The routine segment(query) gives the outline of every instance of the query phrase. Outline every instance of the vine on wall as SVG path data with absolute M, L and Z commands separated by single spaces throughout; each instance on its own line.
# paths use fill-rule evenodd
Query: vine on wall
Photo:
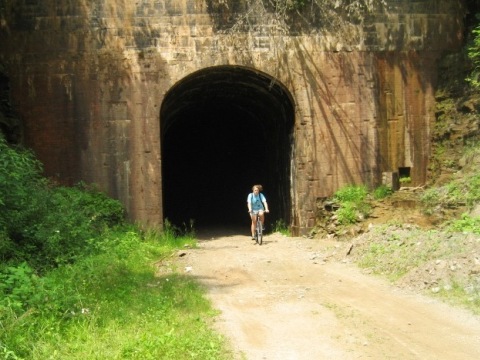
M 384 11 L 387 7 L 387 0 L 245 0 L 241 1 L 235 0 L 207 0 L 207 5 L 211 13 L 215 13 L 217 22 L 217 29 L 225 31 L 248 31 L 257 24 L 267 21 L 276 25 L 279 31 L 291 35 L 298 33 L 309 32 L 313 29 L 320 31 L 333 32 L 341 31 L 348 25 L 359 25 L 372 13 Z

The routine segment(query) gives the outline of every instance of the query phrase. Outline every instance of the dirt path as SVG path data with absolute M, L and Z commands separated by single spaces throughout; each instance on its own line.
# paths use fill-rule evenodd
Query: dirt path
M 219 331 L 231 339 L 235 352 L 235 359 L 293 359 L 449 359 L 480 359 L 480 319 L 427 298 L 395 288 L 376 278 L 363 274 L 354 266 L 328 260 L 325 241 L 285 237 L 279 234 L 268 235 L 261 246 L 255 245 L 249 237 L 236 235 L 219 237 L 210 234 L 207 240 L 201 240 L 198 249 L 187 250 L 185 256 L 179 257 L 180 265 L 207 287 L 209 295 L 215 307 L 221 311 L 217 326 Z

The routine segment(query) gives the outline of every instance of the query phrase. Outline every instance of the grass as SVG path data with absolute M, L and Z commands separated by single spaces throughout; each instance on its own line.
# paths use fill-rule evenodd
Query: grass
M 0 308 L 0 358 L 9 359 L 166 359 L 227 359 L 229 354 L 225 340 L 210 329 L 216 313 L 204 296 L 204 290 L 190 278 L 175 273 L 159 276 L 154 265 L 158 259 L 167 257 L 178 247 L 195 242 L 191 237 L 172 237 L 169 233 L 162 239 L 162 233 L 151 232 L 146 234 L 130 230 L 125 232 L 111 232 L 101 246 L 106 250 L 94 256 L 87 257 L 74 264 L 60 267 L 45 274 L 41 279 L 42 300 L 21 312 L 5 305 Z
M 454 305 L 463 307 L 463 308 L 471 310 L 475 315 L 480 315 L 480 289 L 471 286 L 466 289 L 465 284 L 460 281 L 454 280 L 449 284 L 440 284 L 439 291 L 434 295 L 442 300 Z
M 368 268 L 375 274 L 379 274 L 394 282 L 400 280 L 412 271 L 420 269 L 432 269 L 435 275 L 436 263 L 462 264 L 467 259 L 471 259 L 478 249 L 478 235 L 480 235 L 480 217 L 469 211 L 479 205 L 480 199 L 480 176 L 478 172 L 478 165 L 480 157 L 480 145 L 467 147 L 464 156 L 465 164 L 457 176 L 452 176 L 451 181 L 438 187 L 431 187 L 424 192 L 421 198 L 422 209 L 427 214 L 433 214 L 452 209 L 461 209 L 465 211 L 459 218 L 445 218 L 445 222 L 437 226 L 437 230 L 424 230 L 413 227 L 404 227 L 400 224 L 386 224 L 383 228 L 378 228 L 372 236 L 371 241 L 366 241 L 361 249 L 357 249 L 358 253 L 357 263 L 360 267 Z M 449 303 L 462 306 L 476 314 L 480 314 L 480 285 L 474 272 L 466 270 L 447 271 L 438 278 L 435 287 L 429 286 L 428 294 L 437 297 Z M 417 272 L 416 276 L 420 282 L 423 274 Z M 426 273 L 425 280 L 429 280 Z
M 280 219 L 276 221 L 274 226 L 273 228 L 273 232 L 278 232 L 286 236 L 291 236 L 290 230 L 284 220 Z
M 372 273 L 386 278 L 392 282 L 400 281 L 413 270 L 416 281 L 429 281 L 428 275 L 424 277 L 417 269 L 434 269 L 438 263 L 456 264 L 458 259 L 468 259 L 476 249 L 476 244 L 465 240 L 470 236 L 466 233 L 460 233 L 438 230 L 424 230 L 416 228 L 404 228 L 398 225 L 391 226 L 386 225 L 377 229 L 371 235 L 371 240 L 364 243 L 362 247 L 356 247 L 357 255 L 356 262 L 359 267 L 371 269 Z M 428 295 L 440 298 L 449 303 L 466 308 L 476 314 L 480 314 L 480 288 L 475 275 L 459 271 L 451 271 L 448 276 L 444 277 L 440 266 L 435 291 L 428 286 Z
M 423 264 L 427 261 L 445 255 L 446 250 L 440 251 L 441 240 L 437 239 L 435 231 L 425 232 L 418 229 L 409 229 L 407 232 L 400 228 L 395 232 L 388 232 L 383 229 L 376 230 L 375 237 L 382 240 L 369 243 L 368 248 L 364 250 L 364 255 L 358 260 L 358 265 L 363 268 L 367 268 L 371 269 L 373 273 L 385 276 L 391 281 L 395 281 L 399 279 L 412 269 L 417 267 Z M 422 238 L 422 243 L 418 240 Z
M 359 221 L 359 219 L 366 217 L 370 213 L 371 209 L 369 204 L 366 200 L 368 193 L 368 189 L 364 186 L 350 185 L 337 190 L 333 196 L 333 201 L 339 204 L 339 209 L 335 211 L 339 225 L 348 225 L 353 224 Z
M 449 222 L 448 221 L 450 231 L 467 232 L 472 233 L 480 235 L 480 216 L 473 216 L 473 217 L 468 214 L 462 214 L 460 219 L 455 219 Z
M 16 360 L 75 359 L 231 359 L 225 340 L 213 331 L 211 326 L 216 314 L 204 295 L 204 290 L 190 278 L 175 273 L 174 268 L 166 275 L 159 274 L 158 263 L 186 245 L 195 247 L 193 221 L 180 230 L 166 221 L 163 231 L 146 231 L 124 221 L 125 211 L 118 201 L 109 198 L 92 185 L 80 184 L 70 188 L 57 186 L 41 176 L 42 166 L 33 153 L 9 146 L 0 133 L 0 359 Z
M 380 186 L 373 190 L 373 191 L 372 195 L 375 200 L 378 200 L 383 199 L 393 194 L 393 191 L 391 187 L 384 185 L 380 185 Z

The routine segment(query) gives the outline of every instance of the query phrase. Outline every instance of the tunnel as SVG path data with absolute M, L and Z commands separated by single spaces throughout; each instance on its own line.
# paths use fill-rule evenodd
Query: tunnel
M 238 66 L 217 66 L 199 70 L 180 80 L 166 93 L 160 109 L 163 208 L 164 219 L 177 227 L 194 225 L 195 229 L 223 228 L 248 233 L 250 221 L 247 211 L 247 197 L 253 185 L 261 184 L 270 208 L 270 213 L 266 219 L 267 230 L 273 230 L 280 221 L 287 225 L 290 223 L 291 194 L 291 162 L 293 141 L 294 107 L 291 95 L 285 86 L 272 77 L 255 69 Z

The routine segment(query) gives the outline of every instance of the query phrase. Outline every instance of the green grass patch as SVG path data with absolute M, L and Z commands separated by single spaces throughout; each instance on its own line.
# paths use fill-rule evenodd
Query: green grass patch
M 465 232 L 472 233 L 480 235 L 480 217 L 473 217 L 467 214 L 462 214 L 461 218 L 450 221 L 448 226 L 449 230 L 459 232 Z
M 391 187 L 384 185 L 382 185 L 373 190 L 372 197 L 376 200 L 384 199 L 385 198 L 393 194 L 393 191 Z
M 453 305 L 462 307 L 471 310 L 475 315 L 480 315 L 480 288 L 472 286 L 466 286 L 461 282 L 456 280 L 452 280 L 450 284 L 447 285 L 443 284 L 439 287 L 439 291 L 433 294 L 435 296 L 448 303 Z
M 367 200 L 368 191 L 365 186 L 350 185 L 342 188 L 336 191 L 333 196 L 333 201 L 339 204 L 339 209 L 335 212 L 339 225 L 346 225 L 353 224 L 370 214 L 371 208 Z
M 280 219 L 275 222 L 273 229 L 274 232 L 278 232 L 286 236 L 291 236 L 290 230 L 284 220 Z
M 440 208 L 453 208 L 466 207 L 471 208 L 480 202 L 480 175 L 478 172 L 478 160 L 480 157 L 480 146 L 476 145 L 475 147 L 470 147 L 465 150 L 465 154 L 466 164 L 461 174 L 448 183 L 440 187 L 434 187 L 426 190 L 421 198 L 422 205 L 425 213 L 429 214 L 433 214 Z
M 126 231 L 112 231 L 98 245 L 101 251 L 94 255 L 83 258 L 74 264 L 62 266 L 48 272 L 32 285 L 32 272 L 25 269 L 15 276 L 30 287 L 23 290 L 22 296 L 34 291 L 40 295 L 37 300 L 15 307 L 12 302 L 23 299 L 12 290 L 1 303 L 0 312 L 1 327 L 0 332 L 0 353 L 7 359 L 210 359 L 228 359 L 228 352 L 223 338 L 210 329 L 216 313 L 204 296 L 204 290 L 190 278 L 173 273 L 159 276 L 154 265 L 158 259 L 169 256 L 173 250 L 171 239 L 126 229 Z M 175 246 L 195 242 L 189 237 L 175 239 Z
M 400 228 L 396 231 L 387 231 L 380 229 L 376 231 L 375 235 L 380 240 L 369 242 L 367 248 L 362 251 L 362 255 L 358 261 L 358 265 L 363 268 L 367 268 L 371 269 L 373 273 L 384 276 L 391 281 L 395 281 L 399 279 L 411 270 L 420 266 L 430 260 L 443 257 L 450 252 L 452 248 L 438 240 L 435 231 L 424 232 L 418 229 L 409 229 L 407 232 Z M 421 237 L 422 241 L 418 241 Z

